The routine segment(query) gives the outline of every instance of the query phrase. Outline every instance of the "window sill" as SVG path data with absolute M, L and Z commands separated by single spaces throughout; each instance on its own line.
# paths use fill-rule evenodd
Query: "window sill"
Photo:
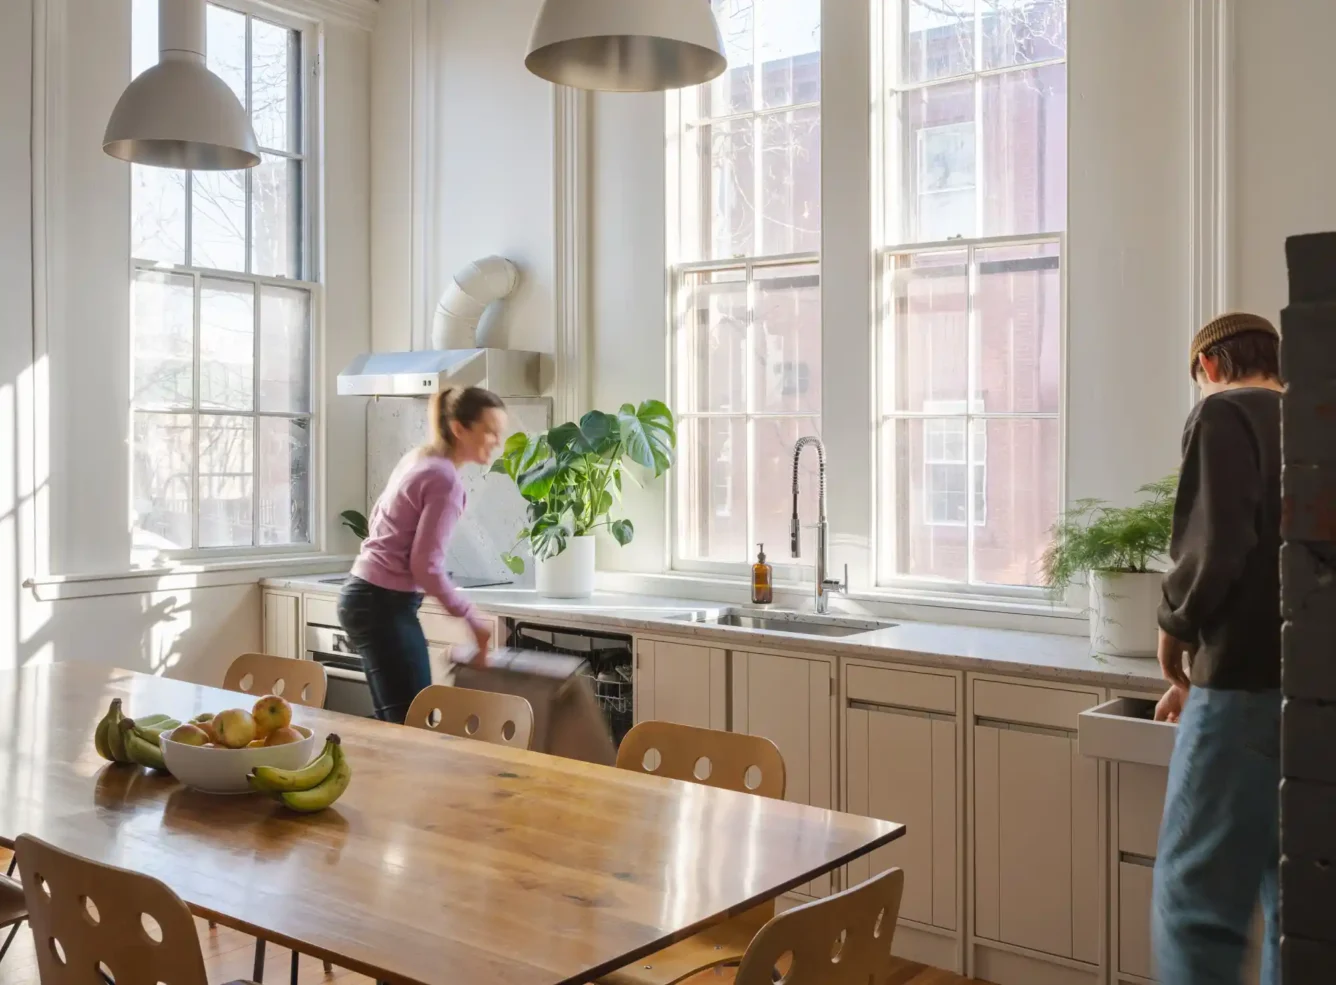
M 831 610 L 841 613 L 909 621 L 1078 636 L 1089 633 L 1086 613 L 1066 606 L 1034 599 L 987 596 L 880 587 L 858 589 L 846 595 L 832 595 Z M 618 571 L 598 571 L 598 587 L 609 590 L 695 599 L 743 605 L 750 603 L 750 580 L 741 577 L 672 571 L 659 573 Z M 811 608 L 814 588 L 810 582 L 782 581 L 774 585 L 774 604 L 786 607 Z
M 132 568 L 116 572 L 40 576 L 27 579 L 23 584 L 38 601 L 47 602 L 71 599 L 125 595 L 254 584 L 264 577 L 280 572 L 287 574 L 318 574 L 346 570 L 355 558 L 350 555 L 306 554 L 242 557 L 204 561 L 182 560 L 151 567 Z

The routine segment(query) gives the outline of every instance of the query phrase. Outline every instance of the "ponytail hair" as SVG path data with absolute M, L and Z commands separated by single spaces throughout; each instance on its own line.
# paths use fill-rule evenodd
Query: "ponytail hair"
M 438 454 L 447 454 L 453 447 L 455 441 L 452 423 L 457 422 L 464 428 L 473 427 L 488 409 L 504 410 L 505 405 L 501 398 L 490 390 L 478 387 L 449 388 L 433 393 L 429 403 L 429 426 L 430 436 L 426 450 Z

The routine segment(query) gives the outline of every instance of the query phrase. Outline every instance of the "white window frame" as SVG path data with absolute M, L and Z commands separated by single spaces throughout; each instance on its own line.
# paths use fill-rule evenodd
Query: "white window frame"
M 755 413 L 751 368 L 744 374 L 746 405 L 742 412 L 700 413 L 685 411 L 675 402 L 684 376 L 676 358 L 683 308 L 689 288 L 685 287 L 688 275 L 744 271 L 747 295 L 747 356 L 755 353 L 755 271 L 767 268 L 813 263 L 820 272 L 820 251 L 730 257 L 716 260 L 697 260 L 707 245 L 697 239 L 687 244 L 684 229 L 700 230 L 700 211 L 709 209 L 708 187 L 694 195 L 684 194 L 684 158 L 693 149 L 684 137 L 686 131 L 681 92 L 669 92 L 665 99 L 666 166 L 665 170 L 666 242 L 668 260 L 666 302 L 668 388 L 680 432 L 687 421 L 710 419 L 746 420 L 748 483 L 746 542 L 754 551 L 756 536 L 751 470 L 755 449 L 754 421 L 765 419 L 815 420 L 824 428 L 823 413 Z M 748 574 L 754 561 L 747 550 L 740 561 L 715 561 L 678 556 L 678 532 L 685 521 L 676 478 L 670 474 L 667 495 L 667 530 L 663 561 L 669 571 L 728 577 Z M 762 129 L 766 117 L 822 108 L 821 99 L 766 108 L 761 77 L 755 78 L 750 109 L 690 121 L 693 126 L 750 120 L 753 130 L 753 168 L 758 179 L 764 164 Z M 778 581 L 792 581 L 810 578 L 815 561 L 809 550 L 797 563 L 772 563 Z M 760 201 L 753 206 L 753 247 L 759 247 L 763 240 L 764 219 Z M 790 485 L 791 475 L 787 472 L 774 480 Z M 709 147 L 697 148 L 693 153 L 709 158 Z M 772 559 L 780 554 L 768 546 L 767 553 Z M 805 524 L 815 523 L 815 517 L 802 517 Z M 683 468 L 680 454 L 675 470 Z M 781 555 L 788 561 L 788 550 Z
M 917 210 L 921 190 L 911 203 L 902 197 L 897 226 L 891 221 L 889 203 L 902 194 L 907 156 L 898 127 L 895 96 L 951 83 L 974 82 L 975 187 L 986 172 L 983 135 L 982 82 L 989 77 L 1068 64 L 1067 56 L 984 70 L 977 62 L 982 52 L 982 22 L 976 11 L 974 41 L 976 56 L 975 70 L 922 82 L 901 83 L 888 72 L 891 53 L 901 51 L 904 0 L 875 0 L 872 6 L 873 156 L 873 208 L 877 303 L 872 345 L 877 374 L 874 397 L 876 419 L 874 505 L 875 583 L 880 590 L 924 590 L 951 595 L 1030 600 L 1048 597 L 1043 586 L 1011 586 L 977 582 L 974 577 L 974 535 L 981 524 L 975 520 L 975 496 L 968 497 L 968 578 L 964 581 L 908 576 L 894 572 L 898 518 L 894 498 L 896 425 L 901 421 L 943 415 L 897 411 L 887 383 L 893 354 L 887 343 L 893 332 L 894 259 L 913 255 L 958 251 L 966 252 L 969 340 L 967 393 L 976 394 L 978 327 L 974 303 L 978 286 L 976 252 L 996 247 L 1057 247 L 1059 271 L 1059 405 L 1056 413 L 974 413 L 966 413 L 967 440 L 973 421 L 1039 419 L 1058 421 L 1059 447 L 1057 502 L 1066 503 L 1068 401 L 1067 372 L 1068 324 L 1068 256 L 1066 231 L 1041 234 L 963 237 L 927 242 L 914 241 L 907 233 L 909 209 Z M 976 194 L 976 232 L 982 228 L 982 195 Z M 921 143 L 915 143 L 915 167 L 921 159 Z
M 743 273 L 747 300 L 747 359 L 754 355 L 756 342 L 755 319 L 756 272 L 776 267 L 815 265 L 819 274 L 820 256 L 816 252 L 678 264 L 671 269 L 670 310 L 674 313 L 670 320 L 669 392 L 676 397 L 686 377 L 676 358 L 679 334 L 683 329 L 683 307 L 690 289 L 685 283 L 690 275 L 737 271 Z M 822 421 L 821 413 L 779 413 L 755 412 L 754 376 L 749 362 L 743 375 L 745 405 L 741 410 L 719 412 L 674 410 L 679 433 L 687 422 L 701 420 L 743 421 L 746 435 L 746 460 L 750 469 L 755 453 L 755 422 L 763 420 Z M 678 533 L 685 519 L 675 479 L 670 476 L 668 541 L 667 550 L 671 569 L 680 572 L 727 575 L 749 571 L 754 560 L 724 561 L 680 557 L 678 551 Z M 805 556 L 797 563 L 771 563 L 781 580 L 796 580 L 811 571 L 816 559 Z M 745 544 L 757 544 L 756 524 L 751 486 L 754 476 L 749 473 L 747 480 L 748 487 Z M 792 475 L 787 472 L 776 480 L 788 485 Z M 815 523 L 815 517 L 802 517 L 805 524 Z M 767 555 L 787 557 L 769 549 Z M 678 469 L 683 468 L 679 457 Z
M 254 424 L 252 439 L 252 531 L 258 531 L 259 423 L 262 418 L 308 420 L 310 430 L 308 542 L 291 544 L 178 548 L 154 551 L 155 560 L 221 562 L 229 559 L 316 555 L 325 548 L 325 393 L 320 381 L 324 347 L 323 202 L 320 191 L 323 186 L 323 94 L 320 68 L 323 48 L 323 27 L 319 22 L 293 14 L 278 6 L 246 0 L 207 0 L 211 4 L 299 33 L 301 51 L 300 132 L 302 144 L 299 153 L 262 148 L 263 153 L 301 161 L 300 279 L 130 258 L 130 288 L 141 271 L 191 277 L 194 291 L 194 364 L 191 381 L 195 396 L 191 407 L 141 411 L 131 407 L 131 436 L 134 432 L 133 418 L 137 413 L 191 415 L 194 429 L 190 482 L 192 546 L 199 543 L 199 418 L 208 416 L 249 418 Z M 199 346 L 200 324 L 199 298 L 202 280 L 249 284 L 255 287 L 255 405 L 248 411 L 199 409 L 200 361 Z M 304 292 L 308 295 L 309 414 L 260 411 L 258 407 L 260 288 L 269 286 Z M 191 244 L 193 180 L 185 180 L 184 221 L 187 245 Z M 252 262 L 250 176 L 247 178 L 247 264 Z M 134 377 L 133 325 L 127 371 Z M 248 51 L 246 68 L 248 92 L 252 67 Z M 130 481 L 134 481 L 132 443 Z

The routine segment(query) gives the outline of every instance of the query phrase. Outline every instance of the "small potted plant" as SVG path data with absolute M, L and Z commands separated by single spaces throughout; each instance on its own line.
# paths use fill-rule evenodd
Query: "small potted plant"
M 501 558 L 515 574 L 524 572 L 524 561 L 514 551 L 527 539 L 536 565 L 536 588 L 541 595 L 562 598 L 589 597 L 594 589 L 595 532 L 605 528 L 622 547 L 631 542 L 635 533 L 631 519 L 611 517 L 614 506 L 620 502 L 624 481 L 636 481 L 636 468 L 652 479 L 660 477 L 675 463 L 676 435 L 673 414 L 662 402 L 651 400 L 637 406 L 627 404 L 614 414 L 591 410 L 576 423 L 568 422 L 536 436 L 518 433 L 510 437 L 491 471 L 509 476 L 528 505 L 526 526 L 519 533 L 516 547 Z
M 1137 505 L 1118 508 L 1095 499 L 1081 500 L 1061 517 L 1053 530 L 1053 539 L 1042 560 L 1046 583 L 1056 593 L 1060 594 L 1082 575 L 1088 576 L 1090 599 L 1090 626 L 1092 645 L 1099 653 L 1126 656 L 1155 656 L 1157 645 L 1156 609 L 1160 601 L 1163 572 L 1159 566 L 1169 551 L 1177 477 L 1172 475 L 1137 490 L 1143 498 Z

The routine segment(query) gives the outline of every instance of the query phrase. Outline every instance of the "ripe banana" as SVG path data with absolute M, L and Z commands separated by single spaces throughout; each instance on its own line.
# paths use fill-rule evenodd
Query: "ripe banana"
M 286 792 L 280 795 L 283 803 L 290 809 L 304 814 L 319 811 L 329 807 L 344 793 L 350 782 L 352 774 L 351 767 L 346 758 L 337 735 L 330 735 L 327 746 L 331 745 L 334 764 L 332 771 L 321 783 L 308 790 L 293 792 Z
M 120 725 L 123 741 L 130 761 L 136 764 L 163 772 L 167 770 L 160 747 L 148 738 L 150 731 L 137 727 L 133 719 L 124 719 Z
M 113 699 L 107 715 L 106 744 L 114 761 L 120 763 L 130 763 L 131 761 L 125 746 L 124 733 L 120 727 L 124 720 L 121 698 Z
M 182 723 L 169 718 L 150 726 L 145 726 L 142 720 L 138 719 L 133 720 L 135 732 L 139 737 L 155 746 L 160 748 L 162 735 L 169 733 Z
M 159 727 L 165 722 L 171 720 L 171 716 L 163 714 L 152 714 L 154 715 L 144 716 L 136 719 L 137 724 L 144 727 Z
M 310 790 L 323 782 L 333 772 L 335 765 L 335 754 L 340 742 L 339 736 L 330 735 L 320 755 L 304 767 L 297 770 L 284 770 L 266 766 L 255 767 L 248 776 L 248 781 L 252 789 L 262 792 L 278 794 Z

